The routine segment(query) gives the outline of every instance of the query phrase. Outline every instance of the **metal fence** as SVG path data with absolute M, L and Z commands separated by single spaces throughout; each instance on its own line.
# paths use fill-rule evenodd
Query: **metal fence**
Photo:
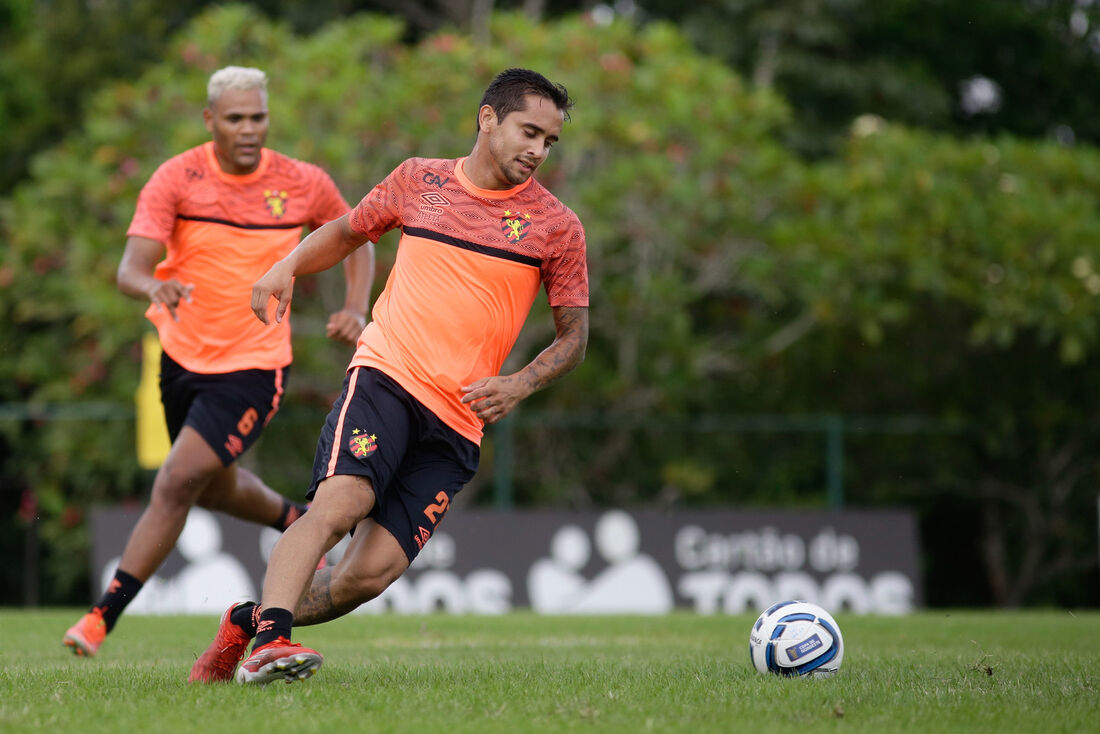
M 951 428 L 924 416 L 855 416 L 835 414 L 805 415 L 702 415 L 686 419 L 661 421 L 661 431 L 685 435 L 746 434 L 799 435 L 819 442 L 822 473 L 820 483 L 828 507 L 836 509 L 846 506 L 846 440 L 856 434 L 903 435 L 952 433 Z M 494 506 L 504 509 L 515 507 L 516 433 L 531 428 L 603 432 L 621 429 L 624 421 L 595 413 L 545 413 L 520 410 L 486 431 L 486 440 L 493 448 L 490 471 Z M 135 421 L 135 408 L 130 404 L 115 402 L 73 402 L 69 403 L 0 403 L 0 422 Z M 313 440 L 308 431 L 321 425 L 316 411 L 286 408 L 276 423 L 289 424 Z

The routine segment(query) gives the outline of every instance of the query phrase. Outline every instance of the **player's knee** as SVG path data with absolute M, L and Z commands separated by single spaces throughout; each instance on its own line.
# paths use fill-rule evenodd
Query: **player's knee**
M 361 519 L 345 508 L 319 506 L 315 503 L 310 508 L 296 523 L 303 523 L 315 529 L 314 532 L 321 532 L 330 536 L 334 543 L 345 537 L 355 526 L 357 522 Z
M 341 595 L 354 601 L 355 607 L 379 596 L 400 576 L 402 571 L 396 568 L 386 568 L 384 569 L 369 569 L 360 573 L 348 573 L 338 580 L 343 592 Z
M 150 503 L 167 509 L 172 508 L 189 508 L 199 503 L 209 482 L 209 476 L 193 472 L 179 466 L 175 462 L 167 461 L 159 470 L 155 479 Z
M 374 599 L 381 595 L 389 586 L 394 581 L 381 576 L 358 580 L 357 586 L 352 589 L 352 594 L 358 605 Z
M 202 492 L 196 499 L 194 504 L 197 506 L 207 510 L 218 511 L 222 510 L 225 504 L 223 495 L 211 492 Z

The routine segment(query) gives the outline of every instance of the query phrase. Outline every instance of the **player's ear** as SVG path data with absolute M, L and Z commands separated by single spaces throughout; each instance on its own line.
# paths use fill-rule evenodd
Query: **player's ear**
M 478 116 L 479 128 L 480 132 L 488 134 L 497 122 L 497 116 L 495 111 L 492 106 L 486 104 L 481 106 Z
M 213 133 L 213 113 L 209 106 L 203 108 L 203 117 L 205 126 L 208 132 Z

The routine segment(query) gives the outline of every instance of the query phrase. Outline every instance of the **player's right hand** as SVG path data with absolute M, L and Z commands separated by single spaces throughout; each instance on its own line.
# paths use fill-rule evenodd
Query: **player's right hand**
M 191 294 L 194 288 L 193 284 L 184 284 L 174 278 L 163 281 L 157 280 L 149 292 L 150 302 L 159 308 L 163 307 L 167 309 L 174 321 L 180 321 L 176 309 L 182 299 L 191 303 Z

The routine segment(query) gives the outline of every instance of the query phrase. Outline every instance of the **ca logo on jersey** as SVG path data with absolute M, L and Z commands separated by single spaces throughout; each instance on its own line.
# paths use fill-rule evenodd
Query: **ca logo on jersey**
M 449 177 L 444 178 L 432 173 L 430 171 L 425 173 L 422 177 L 422 182 L 442 188 L 449 182 Z
M 288 196 L 287 191 L 271 190 L 264 190 L 264 196 L 265 202 L 271 214 L 276 218 L 282 218 L 286 211 L 286 204 Z
M 527 234 L 531 224 L 531 218 L 529 214 L 522 214 L 518 212 L 506 211 L 504 215 L 501 219 L 501 229 L 508 240 L 515 242 L 522 240 Z

